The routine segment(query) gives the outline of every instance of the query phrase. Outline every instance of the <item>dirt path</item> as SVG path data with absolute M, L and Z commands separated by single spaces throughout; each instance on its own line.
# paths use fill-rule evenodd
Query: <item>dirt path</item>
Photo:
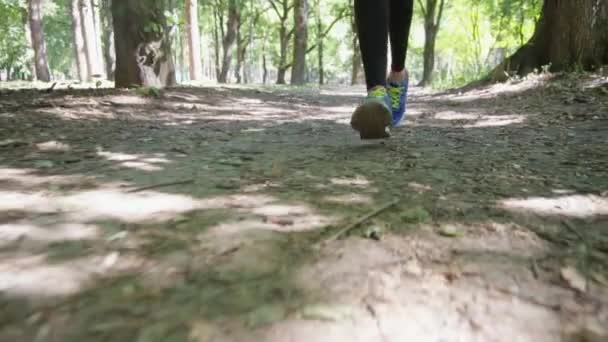
M 408 125 L 394 130 L 392 140 L 362 144 L 347 123 L 361 89 L 338 90 L 225 88 L 176 89 L 165 92 L 160 100 L 112 90 L 0 93 L 0 341 L 430 341 L 606 341 L 608 321 L 608 81 L 598 77 L 543 79 L 455 94 L 435 94 L 413 91 Z M 336 240 L 330 239 L 336 232 L 393 200 L 395 204 Z

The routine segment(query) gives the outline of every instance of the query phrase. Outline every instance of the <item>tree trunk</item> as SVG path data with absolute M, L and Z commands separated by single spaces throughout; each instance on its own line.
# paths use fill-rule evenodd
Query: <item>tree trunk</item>
M 34 62 L 37 79 L 44 82 L 49 82 L 51 78 L 47 58 L 46 44 L 44 37 L 43 23 L 42 0 L 28 0 L 28 18 L 31 36 L 33 51 L 34 49 Z
M 323 85 L 325 83 L 324 76 L 324 44 L 323 23 L 321 9 L 321 0 L 316 0 L 314 6 L 315 4 L 315 11 L 317 31 L 317 53 L 318 61 L 319 85 Z
M 227 83 L 229 73 L 233 57 L 233 47 L 236 40 L 238 27 L 240 19 L 240 15 L 237 0 L 229 0 L 228 11 L 228 18 L 225 35 L 222 43 L 223 53 L 222 66 L 218 81 L 221 83 Z
M 116 60 L 114 42 L 114 38 L 113 19 L 111 11 L 111 6 L 112 0 L 102 0 L 101 4 L 102 8 L 101 10 L 102 16 L 102 37 L 103 53 L 105 64 L 106 75 L 109 80 L 114 81 L 114 75 Z
M 100 0 L 90 0 L 90 3 L 92 11 L 94 28 L 95 40 L 95 45 L 98 67 L 100 71 L 100 76 L 103 77 L 105 76 L 105 66 L 104 57 L 102 45 L 102 39 L 101 14 L 101 5 Z
M 30 27 L 29 13 L 28 9 L 22 9 L 22 22 L 24 29 L 25 34 L 26 46 L 25 66 L 26 70 L 25 74 L 21 77 L 25 76 L 24 80 L 32 81 L 36 79 L 35 62 L 35 54 L 33 48 L 32 37 Z
M 234 76 L 235 76 L 237 84 L 241 84 L 242 80 L 242 71 L 244 55 L 243 51 L 243 47 L 244 41 L 243 43 L 241 31 L 242 24 L 240 21 L 237 27 L 236 42 L 236 52 L 237 50 L 236 59 L 236 64 L 234 72 Z
M 423 70 L 422 79 L 418 85 L 423 87 L 428 86 L 432 83 L 433 75 L 435 64 L 435 49 L 437 32 L 435 29 L 427 28 L 425 26 L 425 38 L 423 54 Z
M 191 80 L 200 81 L 202 78 L 202 70 L 201 47 L 199 26 L 198 19 L 198 0 L 186 0 L 185 6 L 186 8 L 186 21 L 188 37 L 189 59 L 189 71 Z
M 308 47 L 308 0 L 294 0 L 294 39 L 293 62 L 291 77 L 291 85 L 301 85 L 306 83 L 306 55 Z
M 544 0 L 542 12 L 533 37 L 512 56 L 494 70 L 490 76 L 493 81 L 506 81 L 510 75 L 518 75 L 522 76 L 548 66 L 550 71 L 566 71 L 581 68 L 585 70 L 594 70 L 608 63 L 608 2 L 593 0 Z
M 72 0 L 71 3 L 72 28 L 73 32 L 75 58 L 78 75 L 80 81 L 83 82 L 87 81 L 89 78 L 89 71 L 87 63 L 85 47 L 83 34 L 82 28 L 81 17 L 79 7 L 79 0 Z
M 267 61 L 266 44 L 266 39 L 265 35 L 263 38 L 264 40 L 262 50 L 262 83 L 265 85 L 267 83 L 268 75 Z
M 100 56 L 96 55 L 98 50 L 96 45 L 97 41 L 95 32 L 94 13 L 90 0 L 80 0 L 79 6 L 81 17 L 81 24 L 84 41 L 85 52 L 89 74 L 89 81 L 94 77 L 101 77 L 102 72 Z
M 359 83 L 359 76 L 361 68 L 362 61 L 360 51 L 359 42 L 356 25 L 355 18 L 353 10 L 353 0 L 350 0 L 350 7 L 351 11 L 349 15 L 351 23 L 352 41 L 352 49 L 353 53 L 351 63 L 351 85 L 355 85 Z
M 290 66 L 287 64 L 289 43 L 294 32 L 293 30 L 288 31 L 287 23 L 292 6 L 290 4 L 291 0 L 281 0 L 278 6 L 276 2 L 271 0 L 271 4 L 275 12 L 279 18 L 279 58 L 277 68 L 277 84 L 286 84 L 286 74 Z
M 213 9 L 214 17 L 213 33 L 214 43 L 214 59 L 216 79 L 219 81 L 220 73 L 221 73 L 220 66 L 220 36 L 218 26 L 221 26 L 219 18 L 221 14 L 217 6 Z
M 445 2 L 445 0 L 426 0 L 426 5 L 423 4 L 421 0 L 419 0 L 419 3 L 424 16 L 424 24 L 425 38 L 423 56 L 423 72 L 422 79 L 419 84 L 421 86 L 427 86 L 431 84 L 435 65 L 435 53 L 436 41 L 442 19 Z
M 164 0 L 149 0 L 144 2 L 139 0 L 112 1 L 112 10 L 115 36 L 116 56 L 116 88 L 122 88 L 136 86 L 149 86 L 158 87 L 175 85 L 175 72 L 171 57 L 171 49 L 164 12 Z

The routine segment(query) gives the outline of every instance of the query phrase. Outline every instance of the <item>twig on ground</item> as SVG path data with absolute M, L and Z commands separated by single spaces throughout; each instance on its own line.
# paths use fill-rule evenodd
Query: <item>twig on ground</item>
M 53 92 L 54 89 L 58 83 L 56 82 L 55 82 L 51 85 L 52 86 L 46 89 L 45 90 L 46 93 L 50 93 Z
M 386 210 L 394 206 L 399 203 L 400 199 L 395 199 L 390 202 L 361 217 L 354 222 L 348 225 L 337 232 L 333 235 L 317 244 L 318 245 L 322 245 L 336 240 L 340 238 L 341 236 L 346 234 L 360 225 L 366 221 L 380 214 Z
M 143 187 L 137 188 L 127 191 L 129 193 L 133 193 L 142 192 L 148 190 L 156 189 L 164 187 L 174 186 L 177 185 L 183 185 L 192 184 L 195 182 L 192 178 L 187 180 L 178 181 L 163 183 L 157 184 Z

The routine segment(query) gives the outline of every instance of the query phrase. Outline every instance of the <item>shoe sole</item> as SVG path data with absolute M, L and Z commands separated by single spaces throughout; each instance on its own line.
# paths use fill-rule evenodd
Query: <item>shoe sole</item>
M 392 120 L 392 115 L 389 109 L 381 103 L 377 102 L 369 102 L 359 106 L 352 115 L 351 122 L 351 126 L 354 130 L 358 131 L 362 140 L 366 140 L 385 139 L 390 137 L 390 135 L 387 131 L 386 127 L 390 127 Z

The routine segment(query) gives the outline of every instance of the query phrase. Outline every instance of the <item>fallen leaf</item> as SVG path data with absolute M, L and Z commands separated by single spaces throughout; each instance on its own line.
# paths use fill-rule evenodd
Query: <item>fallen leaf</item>
M 577 290 L 581 292 L 585 292 L 587 288 L 587 282 L 586 278 L 582 275 L 580 273 L 576 268 L 569 266 L 570 267 L 565 267 L 561 269 L 561 276 L 564 281 L 566 281 L 569 286 L 573 289 Z

